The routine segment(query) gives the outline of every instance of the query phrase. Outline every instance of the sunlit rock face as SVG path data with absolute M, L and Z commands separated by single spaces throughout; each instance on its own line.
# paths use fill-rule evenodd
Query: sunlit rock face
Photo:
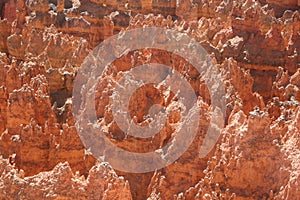
M 237 199 L 244 200 L 267 199 L 299 199 L 300 169 L 300 28 L 299 0 L 166 0 L 2 0 L 0 5 L 0 199 L 162 199 Z M 162 169 L 145 173 L 130 173 L 116 170 L 108 163 L 94 157 L 90 149 L 85 147 L 80 138 L 72 112 L 74 104 L 72 100 L 73 84 L 84 60 L 97 45 L 114 35 L 125 31 L 144 27 L 159 27 L 185 34 L 201 45 L 208 53 L 222 78 L 226 89 L 226 109 L 225 122 L 214 148 L 203 159 L 198 156 L 211 120 L 212 112 L 212 99 L 206 83 L 189 62 L 177 55 L 158 49 L 144 49 L 128 52 L 112 63 L 99 79 L 95 96 L 95 109 L 99 124 L 106 131 L 106 135 L 113 144 L 128 151 L 144 153 L 163 147 L 174 139 L 176 129 L 180 127 L 180 109 L 171 113 L 164 128 L 154 137 L 143 139 L 129 137 L 113 119 L 111 102 L 116 84 L 126 72 L 141 64 L 158 63 L 166 65 L 184 75 L 197 95 L 200 114 L 197 133 L 189 148 L 174 162 Z M 157 88 L 150 84 L 135 90 L 128 107 L 131 116 L 137 124 L 146 125 L 150 107 L 154 104 L 165 106 L 167 110 L 177 108 L 180 102 L 173 93 L 168 93 L 166 88 Z

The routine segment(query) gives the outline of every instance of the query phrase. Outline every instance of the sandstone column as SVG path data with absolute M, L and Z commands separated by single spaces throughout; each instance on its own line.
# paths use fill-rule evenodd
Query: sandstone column
M 58 0 L 57 3 L 57 9 L 58 13 L 62 13 L 64 9 L 64 0 Z
M 65 16 L 63 12 L 64 8 L 64 0 L 57 0 L 57 17 L 56 24 L 54 24 L 58 27 L 62 27 L 64 25 L 65 21 Z
M 17 28 L 22 28 L 24 25 L 26 21 L 25 17 L 26 15 L 26 13 L 25 0 L 17 0 L 16 9 L 17 26 Z

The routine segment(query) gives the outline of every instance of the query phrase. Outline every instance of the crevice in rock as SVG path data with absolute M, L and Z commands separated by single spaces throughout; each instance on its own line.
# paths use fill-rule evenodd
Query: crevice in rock
M 59 108 L 63 106 L 64 106 L 64 105 L 68 98 L 72 97 L 72 91 L 68 91 L 67 89 L 61 89 L 63 90 L 54 91 L 50 91 L 51 104 L 54 105 L 55 102 Z
M 252 76 L 254 80 L 253 87 L 253 92 L 256 92 L 260 94 L 263 98 L 265 103 L 266 103 L 273 98 L 272 90 L 273 82 L 274 82 L 277 74 L 277 71 L 256 70 L 252 69 L 251 71 L 250 69 L 251 76 Z

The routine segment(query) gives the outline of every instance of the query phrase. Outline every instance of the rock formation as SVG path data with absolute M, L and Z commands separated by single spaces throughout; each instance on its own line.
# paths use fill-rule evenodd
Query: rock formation
M 0 2 L 0 192 L 0 199 L 179 199 L 241 199 L 245 200 L 264 199 L 299 199 L 300 165 L 300 0 L 279 1 L 275 0 L 125 0 L 5 0 Z M 123 132 L 113 119 L 110 99 L 117 81 L 129 70 L 139 65 L 153 62 L 167 65 L 184 75 L 189 81 L 198 97 L 198 102 L 201 112 L 199 129 L 195 138 L 186 152 L 175 162 L 162 169 L 146 173 L 130 173 L 114 170 L 108 163 L 97 160 L 83 144 L 76 129 L 72 112 L 73 104 L 72 99 L 73 83 L 82 63 L 92 49 L 106 39 L 115 34 L 141 27 L 160 27 L 186 34 L 202 45 L 210 55 L 223 78 L 226 89 L 226 122 L 216 145 L 205 158 L 199 158 L 199 152 L 211 119 L 211 98 L 206 85 L 190 63 L 178 56 L 156 49 L 145 49 L 129 52 L 111 64 L 99 83 L 95 97 L 98 121 L 107 130 L 106 135 L 114 144 L 129 151 L 142 153 L 160 148 L 172 141 L 181 111 L 171 113 L 163 130 L 152 138 L 136 139 Z M 132 97 L 129 107 L 131 116 L 138 123 L 146 123 L 145 117 L 152 103 L 160 104 L 168 109 L 178 106 L 178 100 L 170 93 L 162 95 L 152 86 L 138 89 Z

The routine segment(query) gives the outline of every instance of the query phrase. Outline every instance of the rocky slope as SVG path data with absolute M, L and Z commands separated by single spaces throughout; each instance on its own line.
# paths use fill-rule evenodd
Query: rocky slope
M 278 1 L 274 0 L 140 0 L 5 0 L 0 2 L 0 152 L 0 199 L 186 199 L 292 199 L 299 200 L 300 168 L 300 5 L 299 0 Z M 147 49 L 130 52 L 111 64 L 112 71 L 108 70 L 99 83 L 96 98 L 97 118 L 107 130 L 107 137 L 116 145 L 130 151 L 145 152 L 162 147 L 172 140 L 174 129 L 178 124 L 178 113 L 172 113 L 165 128 L 157 135 L 149 139 L 136 139 L 127 136 L 118 126 L 113 119 L 109 98 L 118 79 L 127 71 L 141 64 L 156 62 L 168 65 L 186 76 L 198 97 L 201 113 L 199 120 L 200 126 L 196 136 L 189 148 L 178 160 L 165 168 L 147 173 L 128 173 L 112 169 L 109 163 L 97 161 L 83 145 L 78 135 L 72 113 L 73 104 L 72 100 L 73 82 L 80 67 L 89 52 L 101 42 L 120 31 L 130 30 L 141 27 L 161 27 L 184 33 L 195 39 L 211 56 L 224 80 L 226 87 L 226 123 L 214 148 L 204 159 L 199 157 L 200 149 L 211 119 L 211 99 L 206 85 L 190 64 L 181 58 L 157 49 Z M 177 105 L 178 101 L 170 103 L 174 96 L 170 94 L 163 96 L 152 87 L 146 87 L 139 90 L 134 94 L 130 105 L 131 115 L 136 116 L 139 123 L 143 122 L 149 108 L 153 102 L 171 108 Z

